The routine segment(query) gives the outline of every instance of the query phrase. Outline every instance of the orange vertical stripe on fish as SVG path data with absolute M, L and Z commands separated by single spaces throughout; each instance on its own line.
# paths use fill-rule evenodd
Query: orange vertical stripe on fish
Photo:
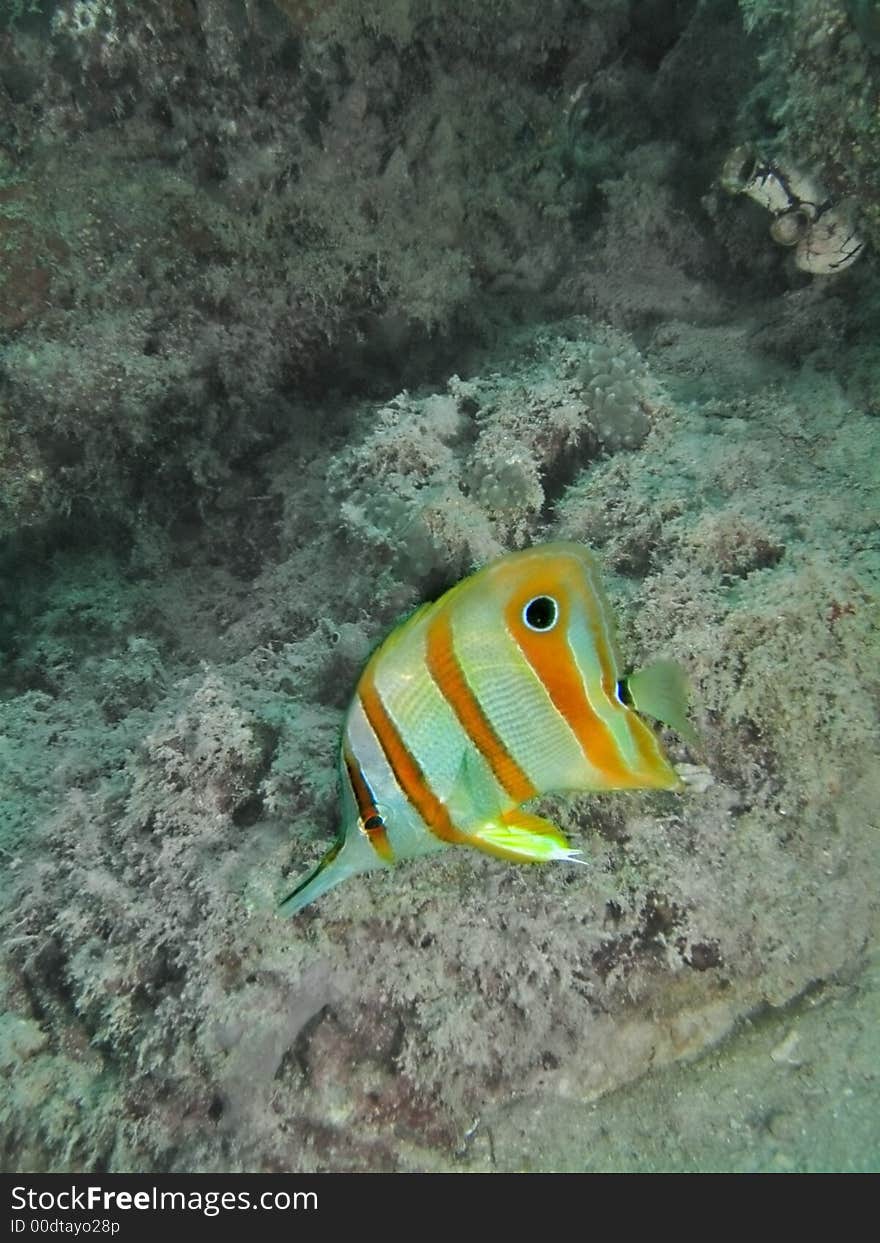
M 385 861 L 391 864 L 394 860 L 394 855 L 388 840 L 383 819 L 376 806 L 375 796 L 369 787 L 359 764 L 347 746 L 343 745 L 343 761 L 359 813 L 359 828 L 367 837 L 377 854 Z
M 425 779 L 417 761 L 409 751 L 387 711 L 377 690 L 368 664 L 359 692 L 363 710 L 397 780 L 409 801 L 429 830 L 445 843 L 456 844 L 464 842 L 464 835 L 453 825 L 445 806 L 436 796 Z
M 452 708 L 466 733 L 489 765 L 499 783 L 516 803 L 523 803 L 536 796 L 538 791 L 510 754 L 487 719 L 466 680 L 455 654 L 452 628 L 448 611 L 440 610 L 429 626 L 427 636 L 427 665 L 432 678 Z

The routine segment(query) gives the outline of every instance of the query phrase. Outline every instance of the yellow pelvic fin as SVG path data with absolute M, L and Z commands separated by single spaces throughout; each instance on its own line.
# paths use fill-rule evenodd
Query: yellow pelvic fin
M 515 862 L 541 862 L 560 861 L 583 862 L 558 828 L 549 821 L 518 808 L 513 808 L 467 830 L 469 844 L 489 854 Z
M 638 711 L 656 719 L 671 727 L 687 742 L 695 746 L 699 745 L 699 737 L 687 718 L 689 687 L 686 675 L 679 665 L 670 660 L 660 660 L 629 676 L 625 681 L 632 704 Z

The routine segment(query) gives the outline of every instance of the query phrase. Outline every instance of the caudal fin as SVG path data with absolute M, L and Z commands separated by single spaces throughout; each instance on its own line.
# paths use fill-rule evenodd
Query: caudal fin
M 348 830 L 342 835 L 327 852 L 316 866 L 279 905 L 279 914 L 293 915 L 330 889 L 349 877 L 388 865 L 376 852 L 365 833 Z
M 329 849 L 317 865 L 278 906 L 279 915 L 292 916 L 325 892 L 337 884 L 350 874 L 349 870 L 344 868 L 337 862 L 344 842 L 340 839 Z

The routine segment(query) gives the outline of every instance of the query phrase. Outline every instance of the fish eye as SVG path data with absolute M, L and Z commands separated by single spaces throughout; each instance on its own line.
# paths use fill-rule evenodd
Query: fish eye
M 554 627 L 558 619 L 559 611 L 556 600 L 546 595 L 541 595 L 533 598 L 525 605 L 522 615 L 524 623 L 529 629 L 539 632 L 549 631 Z

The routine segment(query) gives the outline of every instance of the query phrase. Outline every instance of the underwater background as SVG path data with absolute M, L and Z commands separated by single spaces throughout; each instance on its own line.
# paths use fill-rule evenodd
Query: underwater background
M 880 276 L 880 3 L 860 0 L 2 0 L 0 7 L 0 1148 L 5 1171 L 876 1170 L 880 1165 L 880 735 Z M 590 865 L 520 868 L 462 850 L 348 882 L 290 920 L 275 908 L 338 831 L 337 749 L 340 725 L 366 656 L 404 614 L 496 555 L 548 539 L 578 540 L 598 552 L 628 662 L 668 656 L 688 669 L 700 748 L 665 734 L 669 756 L 697 772 L 686 793 L 619 793 L 540 800 Z

